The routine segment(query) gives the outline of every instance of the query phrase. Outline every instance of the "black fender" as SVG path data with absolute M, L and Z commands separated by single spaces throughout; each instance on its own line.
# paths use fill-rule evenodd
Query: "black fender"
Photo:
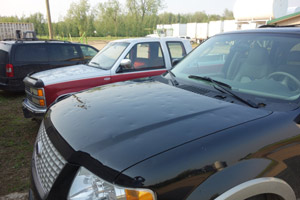
M 204 199 L 229 200 L 244 199 L 261 194 L 274 194 L 279 196 L 286 200 L 296 200 L 295 194 L 291 187 L 284 181 L 278 178 L 270 177 L 260 177 L 273 166 L 275 161 L 263 158 L 253 158 L 255 159 L 243 160 L 233 165 L 220 170 L 211 176 L 200 185 L 188 196 L 187 200 L 199 200 L 199 198 Z

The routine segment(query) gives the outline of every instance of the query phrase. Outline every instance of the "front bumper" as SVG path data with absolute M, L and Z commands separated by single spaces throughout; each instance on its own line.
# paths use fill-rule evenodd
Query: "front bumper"
M 42 119 L 47 110 L 46 108 L 40 108 L 35 106 L 31 104 L 27 98 L 23 100 L 22 104 L 23 114 L 25 118 L 31 118 Z

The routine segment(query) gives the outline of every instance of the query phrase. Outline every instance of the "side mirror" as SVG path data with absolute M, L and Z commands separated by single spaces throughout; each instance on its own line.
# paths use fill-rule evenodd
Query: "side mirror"
M 121 59 L 120 65 L 117 70 L 116 72 L 119 73 L 121 73 L 129 69 L 132 69 L 131 62 L 131 60 L 129 59 L 123 59 L 122 61 Z
M 132 68 L 131 64 L 131 60 L 129 59 L 123 59 L 120 64 L 120 66 L 124 69 L 131 69 Z

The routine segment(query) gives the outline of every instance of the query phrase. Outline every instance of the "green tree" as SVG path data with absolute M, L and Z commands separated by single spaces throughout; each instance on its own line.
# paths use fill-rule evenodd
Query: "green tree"
M 177 20 L 177 16 L 172 13 L 165 12 L 161 14 L 157 17 L 159 17 L 159 22 L 157 23 L 162 24 L 167 24 L 178 23 Z
M 204 22 L 208 22 L 208 16 L 204 11 L 202 12 L 195 12 L 192 17 L 190 22 L 200 22 L 198 23 Z
M 19 18 L 16 16 L 12 16 L 8 17 L 4 16 L 0 16 L 0 22 L 21 22 Z
M 156 28 L 157 24 L 166 24 L 185 23 L 198 22 L 196 23 L 223 20 L 228 20 L 233 19 L 233 12 L 225 8 L 223 15 L 208 15 L 203 11 L 199 11 L 194 13 L 182 14 L 175 14 L 167 12 L 158 15 L 159 11 L 165 6 L 163 0 L 126 0 L 126 4 L 122 5 L 118 0 L 107 0 L 103 3 L 99 3 L 95 8 L 91 9 L 90 5 L 88 0 L 79 0 L 79 3 L 72 3 L 63 21 L 57 23 L 53 23 L 54 34 L 62 38 L 73 36 L 80 36 L 84 33 L 88 36 L 106 36 L 110 35 L 117 36 L 143 36 L 150 33 Z M 34 24 L 36 32 L 40 35 L 48 35 L 47 23 L 45 17 L 40 13 L 36 13 L 26 17 L 24 16 L 20 17 L 14 16 L 8 17 L 0 16 L 0 22 L 30 22 Z
M 89 0 L 80 0 L 78 4 L 73 2 L 70 6 L 70 7 L 65 18 L 65 21 L 68 25 L 70 29 L 73 34 L 75 33 L 75 35 L 82 35 L 83 33 L 87 33 L 88 29 L 89 21 L 89 17 L 91 17 L 90 12 L 90 5 L 88 1 Z M 76 28 L 71 28 L 70 26 L 76 26 Z M 78 33 L 76 34 L 76 30 L 77 28 Z
M 121 17 L 122 13 L 121 5 L 118 0 L 110 0 L 104 3 L 99 3 L 99 11 L 98 18 L 99 22 L 104 26 L 101 26 L 105 29 L 110 29 L 110 31 L 106 30 L 107 31 L 113 33 L 114 37 L 118 35 L 118 30 Z
M 208 15 L 208 21 L 217 21 L 221 20 L 221 16 L 220 15 L 212 14 L 213 15 Z
M 27 18 L 24 20 L 27 22 L 32 23 L 34 24 L 35 32 L 39 35 L 47 35 L 48 33 L 48 31 L 45 17 L 44 16 L 42 13 L 34 13 L 36 14 L 32 14 Z
M 163 6 L 163 0 L 126 0 L 126 5 L 128 10 L 129 18 L 128 18 L 130 22 L 133 20 L 134 23 L 131 23 L 131 26 L 137 35 L 140 36 L 144 35 L 147 31 L 146 32 L 144 28 L 148 26 L 150 24 L 145 24 L 145 19 L 146 17 L 150 17 L 152 16 L 153 18 L 157 16 L 158 12 Z
M 199 12 L 184 14 L 178 14 L 176 15 L 172 13 L 168 13 L 166 12 L 159 15 L 159 19 L 157 23 L 160 24 L 167 24 L 180 23 L 184 23 L 199 22 L 197 23 L 204 22 L 208 22 L 209 18 L 209 17 L 204 11 L 202 12 L 199 11 Z M 210 17 L 214 19 L 219 17 L 216 14 L 216 16 Z
M 227 9 L 225 9 L 222 17 L 223 20 L 233 20 L 234 18 L 233 12 Z

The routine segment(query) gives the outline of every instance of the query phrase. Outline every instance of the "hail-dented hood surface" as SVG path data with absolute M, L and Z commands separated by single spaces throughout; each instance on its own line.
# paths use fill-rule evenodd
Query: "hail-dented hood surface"
M 176 146 L 195 139 L 253 120 L 267 116 L 270 111 L 256 109 L 244 106 L 229 103 L 214 99 L 190 92 L 158 82 L 148 82 L 134 83 L 130 82 L 113 84 L 95 88 L 72 96 L 56 104 L 50 108 L 48 115 L 53 124 L 56 129 L 66 141 L 76 151 L 82 151 L 87 153 L 94 158 L 100 161 L 104 165 L 108 166 L 116 170 L 121 171 L 132 165 L 149 157 Z
M 110 74 L 110 70 L 102 70 L 102 69 L 85 65 L 81 64 L 83 65 L 77 65 L 47 70 L 32 74 L 31 77 L 42 80 L 44 84 L 44 85 L 48 85 L 65 82 L 73 81 L 77 80 L 93 78 L 101 76 L 109 76 Z

